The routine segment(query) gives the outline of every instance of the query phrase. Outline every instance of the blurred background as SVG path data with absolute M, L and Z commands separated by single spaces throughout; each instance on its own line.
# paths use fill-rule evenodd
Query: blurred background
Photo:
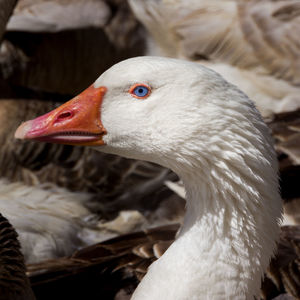
M 146 243 L 148 248 L 158 247 L 163 252 L 171 242 L 184 214 L 184 188 L 174 173 L 154 164 L 126 159 L 97 152 L 88 148 L 36 143 L 13 139 L 14 132 L 20 123 L 49 111 L 70 99 L 93 83 L 104 71 L 114 64 L 129 57 L 149 55 L 173 57 L 200 63 L 220 73 L 223 77 L 243 90 L 255 103 L 272 132 L 278 157 L 281 192 L 284 204 L 283 240 L 281 250 L 266 276 L 261 298 L 300 299 L 300 235 L 298 231 L 300 204 L 300 2 L 292 0 L 79 0 L 0 0 L 0 175 L 0 212 L 16 228 L 27 268 L 27 272 L 37 299 L 83 299 L 127 299 L 151 262 L 160 256 L 156 253 L 141 254 L 137 249 Z M 110 246 L 87 247 L 106 240 Z M 0 299 L 19 299 L 5 297 Z M 157 230 L 148 230 L 158 226 Z

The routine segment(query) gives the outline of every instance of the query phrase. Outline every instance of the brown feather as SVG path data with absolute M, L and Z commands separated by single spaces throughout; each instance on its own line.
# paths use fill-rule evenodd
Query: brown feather
M 26 275 L 26 268 L 23 255 L 21 251 L 21 247 L 19 242 L 17 233 L 5 217 L 0 214 L 0 300 L 31 300 L 35 299 L 35 298 L 31 289 L 29 281 Z

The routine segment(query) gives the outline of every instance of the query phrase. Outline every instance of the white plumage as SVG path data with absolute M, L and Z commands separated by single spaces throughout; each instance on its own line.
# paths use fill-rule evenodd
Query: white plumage
M 97 120 L 101 121 L 105 129 L 105 134 L 97 137 L 105 143 L 95 149 L 113 154 L 155 162 L 171 169 L 178 174 L 183 181 L 187 192 L 187 210 L 183 225 L 175 241 L 162 257 L 152 265 L 131 299 L 179 299 L 251 299 L 258 298 L 262 275 L 265 271 L 273 254 L 279 234 L 279 225 L 281 217 L 281 199 L 278 191 L 277 162 L 269 131 L 252 102 L 248 97 L 213 71 L 197 64 L 178 60 L 154 57 L 139 57 L 124 61 L 114 66 L 99 77 L 93 85 L 94 90 L 102 87 L 106 90 Z M 53 130 L 52 123 L 63 110 L 72 111 L 73 105 L 81 98 L 75 98 L 75 102 L 65 105 L 45 118 L 29 121 L 20 127 L 16 133 L 17 138 L 38 138 L 47 136 L 47 130 L 52 130 L 50 139 L 55 140 L 56 134 L 61 140 L 73 117 L 64 120 Z M 134 84 L 144 84 L 151 88 L 151 94 L 144 99 L 138 99 L 129 92 Z M 75 144 L 79 142 L 76 128 L 72 127 Z M 68 143 L 73 133 L 68 131 Z M 77 113 L 74 109 L 73 113 L 75 118 Z M 91 101 L 89 96 L 84 101 Z
M 65 30 L 72 30 L 80 28 L 99 27 L 104 26 L 111 16 L 110 10 L 108 6 L 105 2 L 92 0 L 91 1 L 81 0 L 59 1 L 38 1 L 24 0 L 19 2 L 14 12 L 7 25 L 7 31 L 19 31 L 17 30 L 33 32 L 57 32 Z
M 0 179 L 0 210 L 4 216 L 9 217 L 10 221 L 19 234 L 19 238 L 24 256 L 27 263 L 32 263 L 47 259 L 69 255 L 80 247 L 85 246 L 91 243 L 92 237 L 97 241 L 102 240 L 100 232 L 94 237 L 96 231 L 93 227 L 93 215 L 84 205 L 91 196 L 87 193 L 72 193 L 63 188 L 59 188 L 53 184 L 42 184 L 34 186 L 27 186 L 20 182 L 10 183 L 4 179 Z

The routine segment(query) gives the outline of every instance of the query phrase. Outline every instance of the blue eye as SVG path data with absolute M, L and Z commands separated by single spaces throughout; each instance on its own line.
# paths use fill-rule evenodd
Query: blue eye
M 147 97 L 150 93 L 150 87 L 149 87 L 145 85 L 139 84 L 135 84 L 137 85 L 132 86 L 129 91 L 132 95 L 133 96 L 137 98 L 143 98 Z

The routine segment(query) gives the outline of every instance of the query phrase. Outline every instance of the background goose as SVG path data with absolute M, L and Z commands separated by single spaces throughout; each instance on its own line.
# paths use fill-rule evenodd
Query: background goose
M 298 1 L 274 1 L 270 0 L 260 1 L 255 0 L 247 1 L 229 1 L 191 0 L 187 1 L 179 0 L 152 0 L 148 1 L 128 0 L 136 17 L 147 29 L 154 41 L 149 50 L 150 54 L 156 53 L 171 57 L 177 57 L 200 62 L 220 73 L 230 82 L 236 85 L 253 99 L 263 116 L 268 116 L 275 112 L 294 110 L 300 106 L 299 91 L 300 76 L 298 71 L 300 54 L 297 33 L 300 27 L 299 6 Z
M 132 299 L 194 299 L 206 298 L 215 299 L 240 298 L 252 299 L 259 296 L 261 278 L 269 263 L 279 237 L 279 224 L 281 216 L 281 200 L 278 189 L 277 170 L 277 161 L 268 130 L 251 101 L 241 92 L 212 71 L 193 63 L 169 59 L 150 57 L 139 57 L 119 63 L 100 76 L 97 81 L 79 96 L 50 113 L 20 125 L 15 137 L 43 141 L 94 146 L 101 151 L 117 154 L 127 157 L 148 160 L 170 168 L 182 178 L 187 190 L 187 210 L 183 225 L 176 239 L 160 259 L 152 265 L 134 293 Z
M 7 219 L 0 214 L 0 283 L 0 300 L 34 300 L 35 298 L 31 289 L 29 281 L 26 275 L 26 269 L 23 255 L 20 248 L 20 244 L 17 238 L 18 236 L 16 232 Z

